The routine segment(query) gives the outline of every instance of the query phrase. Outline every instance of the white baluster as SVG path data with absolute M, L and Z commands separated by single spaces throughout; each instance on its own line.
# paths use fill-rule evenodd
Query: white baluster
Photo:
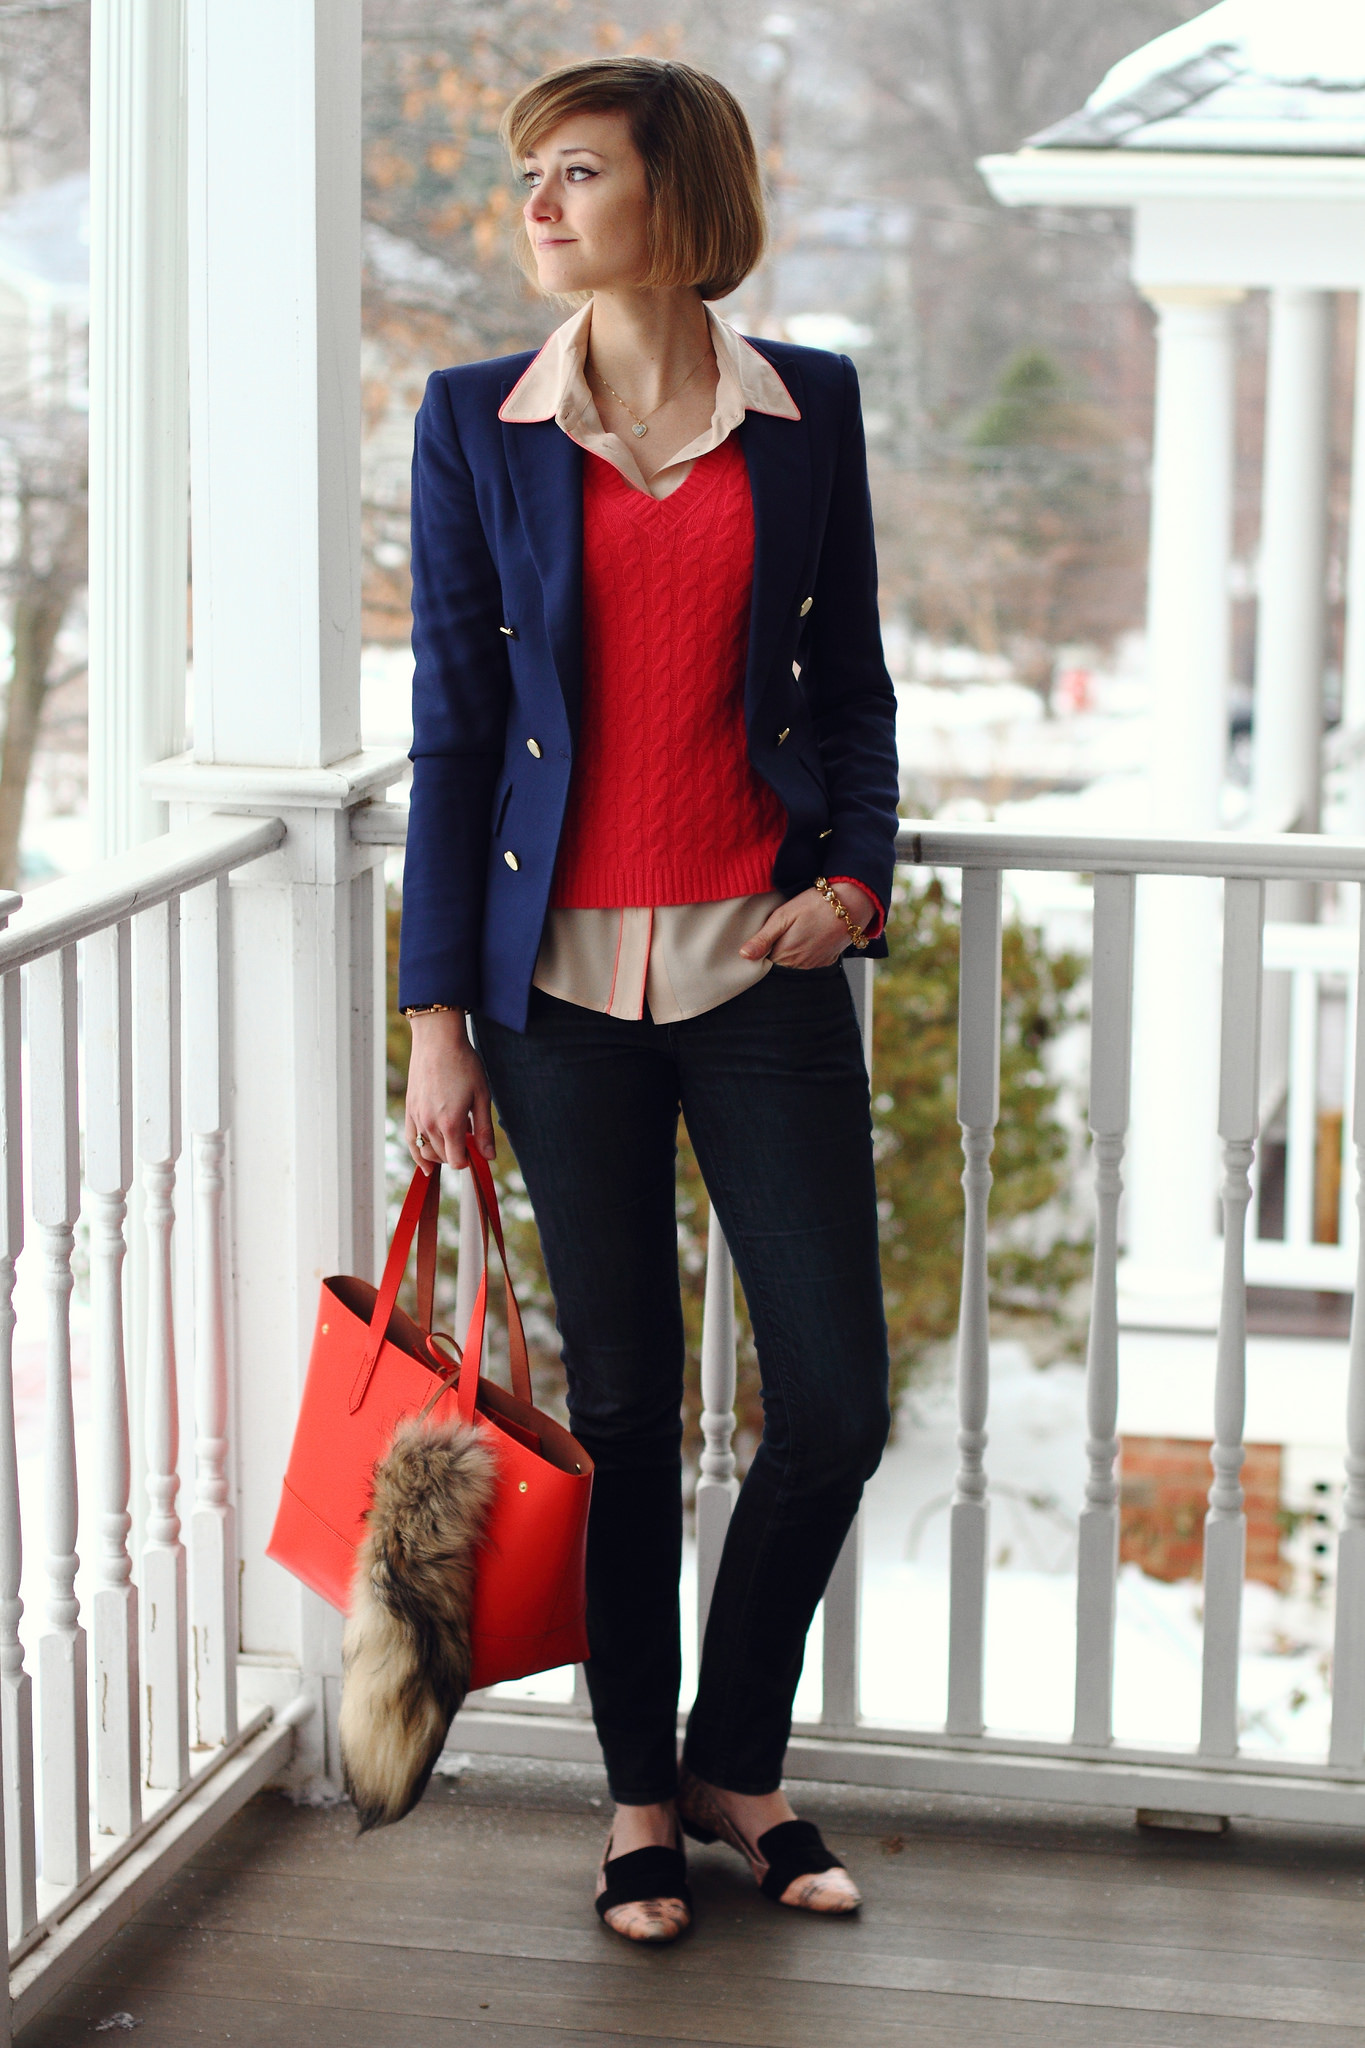
M 236 1661 L 238 1645 L 236 1521 L 228 1468 L 229 1380 L 225 1316 L 223 1207 L 226 1109 L 225 956 L 228 906 L 228 880 L 223 877 L 187 893 L 182 900 L 182 962 L 185 1008 L 187 1118 L 192 1135 L 194 1176 L 196 1487 L 191 1529 L 190 1570 L 196 1740 L 201 1747 L 230 1741 L 237 1731 Z
M 1352 1127 L 1356 1165 L 1356 1199 L 1359 1222 L 1355 1291 L 1352 1311 L 1346 1423 L 1347 1448 L 1342 1527 L 1338 1546 L 1330 1756 L 1331 1764 L 1358 1770 L 1365 1758 L 1365 984 L 1365 890 L 1361 888 L 1360 941 L 1355 1000 L 1355 1053 L 1352 1095 Z M 1364 619 L 1359 628 L 1365 642 Z
M 129 1549 L 131 1468 L 124 1330 L 123 1274 L 127 1197 L 133 1174 L 131 929 L 125 921 L 90 937 L 83 946 L 84 1033 L 87 1093 L 86 1179 L 91 1205 L 92 1388 L 95 1420 L 99 1530 L 98 1583 L 93 1602 L 93 1640 L 95 1664 L 95 1817 L 101 1833 L 130 1834 L 141 1822 L 138 1597 Z
M 136 921 L 137 1065 L 138 1143 L 142 1163 L 148 1250 L 144 1436 L 148 1511 L 142 1559 L 143 1672 L 146 1704 L 146 1783 L 155 1788 L 176 1788 L 188 1775 L 186 1561 L 178 1509 L 178 1399 L 172 1284 L 173 1196 L 180 1145 L 179 906 L 174 900 L 141 913 Z
M 1223 1275 L 1216 1364 L 1213 1469 L 1204 1541 L 1204 1641 L 1200 1750 L 1207 1755 L 1233 1756 L 1238 1748 L 1238 1690 L 1241 1608 L 1245 1561 L 1245 1514 L 1240 1472 L 1244 1456 L 1246 1337 L 1245 1235 L 1251 1192 L 1250 1174 L 1258 1125 L 1264 883 L 1229 879 L 1224 888 L 1222 1002 L 1218 1133 L 1223 1142 Z
M 461 1175 L 461 1246 L 456 1290 L 468 1287 L 468 1305 L 461 1313 L 457 1308 L 457 1330 L 467 1328 L 482 1262 L 482 1248 L 477 1226 L 477 1213 L 473 1198 L 471 1176 L 466 1172 Z M 591 1700 L 584 1664 L 579 1664 L 574 1667 L 572 1706 L 575 1712 L 586 1717 L 591 1714 Z
M 870 1077 L 873 1063 L 875 960 L 855 955 L 843 961 L 844 973 L 849 985 L 863 1047 L 865 1063 Z
M 856 1725 L 860 1712 L 861 1572 L 861 1517 L 857 1517 L 849 1530 L 827 1584 L 823 1602 L 822 1693 L 821 1723 L 840 1730 Z M 870 1081 L 873 1061 L 875 961 L 860 956 L 844 960 L 844 971 L 850 986 Z
M 958 1117 L 963 1132 L 965 1216 L 957 1370 L 960 1461 L 950 1519 L 950 1582 L 948 1732 L 974 1735 L 982 1730 L 988 1527 L 987 1481 L 984 1466 L 989 1380 L 988 1202 L 992 1178 L 989 1163 L 999 1108 L 1001 956 L 1001 876 L 997 870 L 964 869 L 962 877 L 961 946 L 959 1002 Z
M 1305 1248 L 1313 1243 L 1317 1144 L 1318 1139 L 1317 1104 L 1318 977 L 1313 968 L 1299 968 L 1291 976 L 1287 1103 L 1285 1215 L 1284 1242 Z
M 1355 1243 L 1358 1225 L 1355 1190 L 1352 1185 L 1352 1160 L 1357 1094 L 1357 1077 L 1354 1061 L 1346 1064 L 1342 1124 L 1339 1145 L 1339 1180 L 1337 1206 L 1338 1243 L 1344 1247 Z M 1357 978 L 1349 983 L 1346 991 L 1345 1042 L 1354 1044 L 1359 1022 L 1359 983 Z
M 822 1724 L 843 1730 L 856 1725 L 860 1714 L 859 1659 L 860 1655 L 862 1530 L 861 1515 L 851 1525 L 828 1582 L 825 1593 L 822 1662 Z
M 736 1349 L 733 1261 L 714 1206 L 710 1210 L 700 1366 L 703 1444 L 695 1501 L 697 1553 L 698 1649 L 700 1653 L 733 1503 L 739 1491 L 732 1442 L 735 1427 Z
M 1093 984 L 1089 1124 L 1093 1135 L 1096 1172 L 1096 1232 L 1093 1294 L 1087 1360 L 1088 1473 L 1078 1533 L 1077 1636 L 1074 1741 L 1093 1746 L 1111 1741 L 1119 1517 L 1117 1477 L 1118 1330 L 1116 1277 L 1121 1170 L 1129 1112 L 1132 1024 L 1135 882 L 1130 875 L 1097 875 L 1094 886 Z
M 34 1924 L 37 1916 L 32 1704 L 32 1687 L 18 1633 L 24 1606 L 19 1594 L 22 1565 L 22 1536 L 15 1434 L 13 1359 L 15 1262 L 23 1245 L 20 975 L 12 972 L 0 979 L 0 1768 L 3 1772 L 6 1859 L 5 1880 L 11 1945 Z
M 28 974 L 28 1034 L 31 1082 L 32 1206 L 42 1252 L 47 1315 L 44 1491 L 47 1544 L 47 1628 L 39 1643 L 40 1762 L 43 1806 L 41 1869 L 46 1882 L 65 1887 L 81 1882 L 89 1870 L 89 1798 L 86 1637 L 74 1588 L 77 1567 L 78 1501 L 71 1377 L 70 1312 L 74 1227 L 79 1211 L 79 1169 L 76 1030 L 76 952 L 71 945 L 34 963 Z

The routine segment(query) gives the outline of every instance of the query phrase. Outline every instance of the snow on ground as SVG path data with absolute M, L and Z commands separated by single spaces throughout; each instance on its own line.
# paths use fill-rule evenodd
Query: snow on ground
M 35 780 L 26 798 L 21 853 L 23 891 L 28 894 L 50 878 L 82 872 L 93 860 L 93 838 L 88 811 L 73 812 L 55 808 L 50 791 Z
M 393 746 L 405 750 L 412 744 L 411 691 L 414 662 L 411 649 L 407 644 L 393 645 L 375 643 L 364 645 L 361 655 L 361 725 L 364 744 L 368 746 Z
M 1039 1372 L 1018 1343 L 993 1346 L 990 1436 L 986 1459 L 993 1494 L 985 1682 L 986 1721 L 990 1732 L 1065 1739 L 1070 1735 L 1075 1679 L 1075 1523 L 1084 1491 L 1084 1369 L 1064 1362 Z M 869 1488 L 864 1509 L 861 1684 L 863 1717 L 872 1722 L 906 1728 L 941 1729 L 946 1713 L 948 1618 L 948 1513 L 956 1464 L 956 1403 L 949 1376 L 909 1395 L 894 1442 Z M 1134 1745 L 1193 1747 L 1198 1737 L 1202 1646 L 1201 1589 L 1194 1583 L 1164 1585 L 1125 1565 L 1119 1578 L 1115 1692 L 1115 1738 Z M 1307 1757 L 1325 1754 L 1330 1705 L 1326 1655 L 1331 1616 L 1253 1584 L 1245 1592 L 1242 1671 L 1243 1741 L 1249 1750 Z M 695 1688 L 695 1559 L 689 1543 L 684 1595 L 685 1700 Z M 818 1715 L 821 1636 L 817 1616 L 797 1701 L 797 1720 Z M 499 1689 L 509 1695 L 564 1701 L 572 1694 L 567 1670 Z
M 1000 801 L 1000 793 L 1027 783 L 1079 796 L 1095 784 L 1119 781 L 1135 785 L 1125 809 L 1145 809 L 1145 784 L 1151 744 L 1150 700 L 1143 670 L 1142 637 L 1133 635 L 1121 645 L 1111 666 L 1103 670 L 1075 649 L 1076 660 L 1061 661 L 1048 701 L 1014 675 L 1004 657 L 934 643 L 888 628 L 883 633 L 897 692 L 897 737 L 903 785 L 915 805 L 925 802 L 925 786 L 947 792 L 965 783 L 976 787 L 998 823 L 1022 806 Z M 936 816 L 960 815 L 961 798 L 939 807 Z M 1113 830 L 1113 809 L 1103 805 L 1098 815 Z M 1055 829 L 1084 830 L 1084 824 L 1059 825 Z
M 1146 717 L 1075 714 L 1062 718 L 1048 718 L 1038 693 L 1014 681 L 970 682 L 956 688 L 911 681 L 897 685 L 897 742 L 903 777 L 926 777 L 947 783 L 962 778 L 985 786 L 997 781 L 1006 788 L 1022 782 L 1076 784 L 1118 775 L 1142 777 L 1150 750 L 1150 722 Z

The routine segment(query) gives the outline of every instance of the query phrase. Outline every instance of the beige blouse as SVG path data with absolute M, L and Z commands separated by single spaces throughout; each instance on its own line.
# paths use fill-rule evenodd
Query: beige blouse
M 764 977 L 772 963 L 742 959 L 738 949 L 784 898 L 779 891 L 718 902 L 650 907 L 550 909 L 547 916 L 532 984 L 551 995 L 614 1017 L 639 1019 L 647 1003 L 654 1022 L 676 1022 L 720 1005 Z M 719 373 L 711 424 L 648 482 L 628 445 L 603 426 L 586 379 L 591 304 L 556 329 L 500 408 L 500 418 L 508 423 L 554 421 L 587 451 L 611 463 L 633 487 L 662 500 L 684 481 L 695 461 L 723 443 L 751 409 L 794 420 L 801 415 L 780 377 L 765 358 L 708 307 L 707 315 Z

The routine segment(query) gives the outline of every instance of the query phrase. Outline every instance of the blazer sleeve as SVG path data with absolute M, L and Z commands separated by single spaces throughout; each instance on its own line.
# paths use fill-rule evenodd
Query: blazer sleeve
M 814 731 L 828 788 L 832 833 L 821 849 L 826 875 L 859 882 L 885 911 L 890 906 L 898 814 L 899 786 L 896 741 L 896 698 L 882 650 L 873 523 L 858 382 L 852 362 L 841 357 L 844 375 L 843 412 L 828 516 L 816 578 L 802 683 L 809 691 Z
M 500 582 L 477 508 L 473 477 L 457 432 L 447 376 L 439 371 L 430 377 L 416 423 L 411 502 L 411 547 L 414 668 L 412 782 L 404 876 L 399 965 L 399 1006 L 439 1003 L 471 1009 L 480 1003 L 482 924 L 492 802 L 504 755 L 510 683 Z

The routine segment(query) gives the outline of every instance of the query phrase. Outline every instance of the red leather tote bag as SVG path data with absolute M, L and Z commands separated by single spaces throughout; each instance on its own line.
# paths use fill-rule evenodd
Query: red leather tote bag
M 533 1405 L 526 1342 L 507 1264 L 496 1194 L 487 1162 L 470 1154 L 486 1256 L 462 1358 L 451 1359 L 431 1333 L 441 1167 L 413 1173 L 379 1287 L 349 1275 L 325 1279 L 300 1412 L 268 1554 L 344 1613 L 349 1604 L 358 1546 L 364 1535 L 376 1463 L 386 1456 L 399 1421 L 426 1413 L 435 1421 L 458 1416 L 475 1426 L 496 1457 L 496 1484 L 475 1566 L 470 1690 L 586 1659 L 584 1559 L 593 1463 L 569 1432 Z M 490 1225 L 505 1270 L 512 1394 L 480 1375 L 487 1309 Z M 418 1237 L 418 1321 L 396 1306 L 415 1231 Z

